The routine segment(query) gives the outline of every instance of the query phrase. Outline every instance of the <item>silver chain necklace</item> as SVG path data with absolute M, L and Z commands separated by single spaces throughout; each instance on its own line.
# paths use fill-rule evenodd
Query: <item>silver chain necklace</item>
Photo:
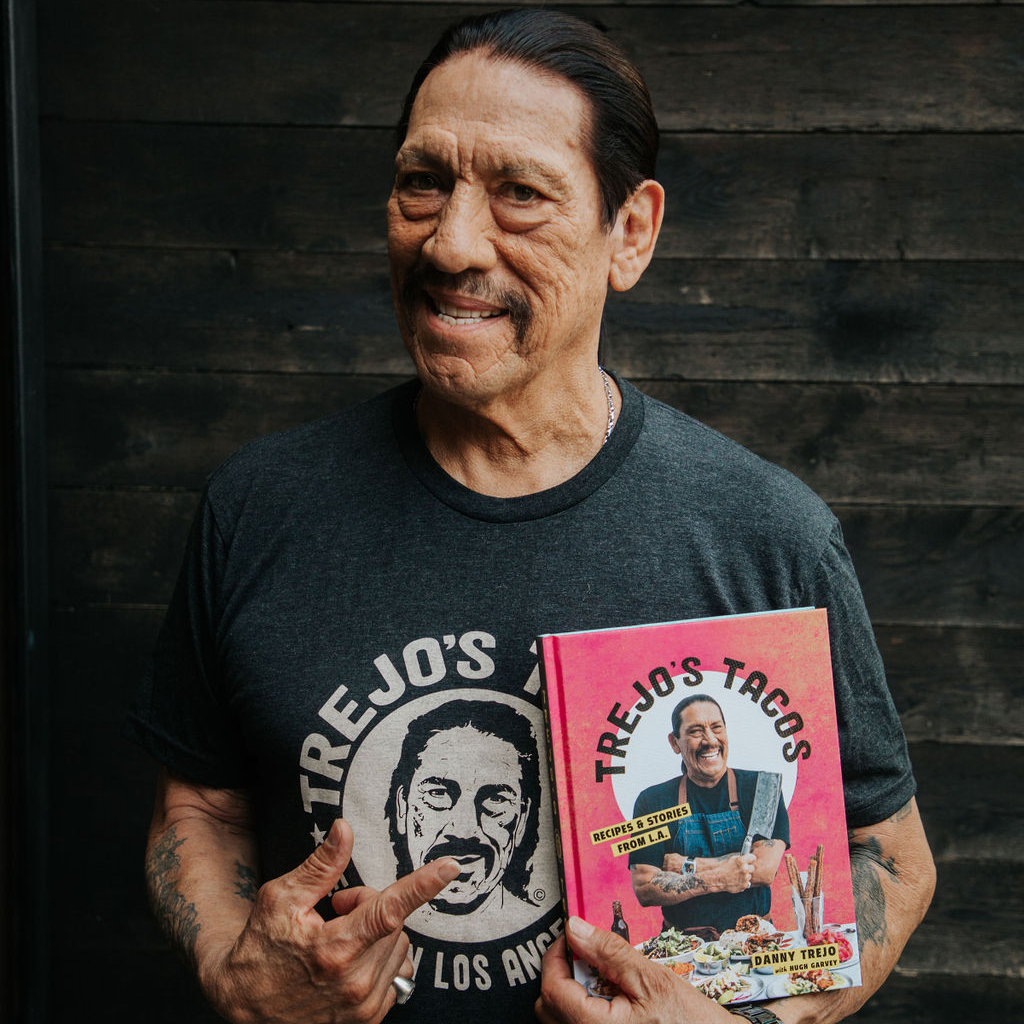
M 607 444 L 615 424 L 616 419 L 613 398 L 610 383 L 607 375 L 603 367 L 599 366 L 603 384 L 607 399 L 608 407 L 608 418 L 605 436 L 602 445 Z

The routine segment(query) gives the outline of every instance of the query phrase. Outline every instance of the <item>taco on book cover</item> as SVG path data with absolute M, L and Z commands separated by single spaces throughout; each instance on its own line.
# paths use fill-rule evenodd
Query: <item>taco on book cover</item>
M 540 641 L 565 913 L 618 932 L 639 950 L 725 1005 L 861 984 L 840 764 L 826 610 L 807 608 L 541 636 Z M 607 983 L 578 961 L 575 976 L 595 995 L 609 995 Z

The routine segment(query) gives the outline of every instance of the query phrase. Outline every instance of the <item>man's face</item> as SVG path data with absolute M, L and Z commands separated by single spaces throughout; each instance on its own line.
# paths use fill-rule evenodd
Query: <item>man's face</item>
M 404 834 L 413 868 L 446 855 L 453 857 L 462 865 L 462 872 L 433 902 L 451 910 L 474 909 L 500 882 L 518 844 L 522 841 L 530 808 L 522 793 L 522 781 L 518 753 L 512 744 L 469 727 L 459 727 L 431 737 L 420 756 L 407 791 L 400 790 L 396 799 L 398 829 Z
M 675 752 L 681 754 L 687 777 L 699 785 L 709 786 L 718 782 L 727 770 L 728 740 L 724 719 L 717 705 L 708 701 L 700 701 L 686 707 L 682 713 L 678 733 L 669 735 L 669 742 Z
M 599 185 L 583 141 L 591 110 L 585 96 L 564 79 L 475 51 L 452 58 L 428 75 L 413 105 L 408 133 L 396 160 L 396 179 L 388 205 L 388 240 L 394 301 L 400 329 L 425 387 L 463 406 L 480 406 L 533 385 L 555 387 L 584 366 L 592 370 L 618 229 L 601 226 Z

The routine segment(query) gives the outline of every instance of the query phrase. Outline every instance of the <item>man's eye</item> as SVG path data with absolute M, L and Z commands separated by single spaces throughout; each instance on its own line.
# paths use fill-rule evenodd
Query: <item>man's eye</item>
M 516 802 L 512 793 L 498 792 L 484 795 L 480 802 L 481 810 L 490 817 L 499 817 L 515 811 Z
M 509 183 L 505 188 L 505 195 L 516 203 L 528 203 L 540 198 L 540 192 L 527 185 L 516 183 Z
M 427 172 L 410 172 L 403 177 L 402 182 L 403 187 L 416 192 L 429 192 L 437 190 L 439 186 L 438 178 L 434 174 Z
M 446 789 L 431 789 L 424 792 L 423 797 L 426 804 L 433 810 L 443 810 L 448 809 L 453 805 L 452 796 Z

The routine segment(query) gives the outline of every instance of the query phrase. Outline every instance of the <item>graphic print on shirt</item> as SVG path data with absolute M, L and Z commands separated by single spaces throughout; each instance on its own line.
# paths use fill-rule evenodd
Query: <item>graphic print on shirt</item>
M 517 987 L 539 977 L 539 958 L 561 930 L 559 888 L 538 671 L 514 682 L 499 679 L 490 651 L 496 645 L 491 635 L 476 630 L 461 637 L 411 641 L 396 661 L 381 655 L 371 665 L 376 687 L 360 699 L 353 680 L 328 697 L 301 749 L 300 794 L 306 811 L 313 815 L 311 837 L 318 842 L 339 814 L 352 825 L 355 841 L 346 883 L 382 889 L 418 867 L 442 856 L 454 857 L 464 869 L 436 898 L 408 917 L 418 980 L 439 988 Z M 341 736 L 323 736 L 325 721 Z M 446 648 L 458 657 L 442 658 Z

